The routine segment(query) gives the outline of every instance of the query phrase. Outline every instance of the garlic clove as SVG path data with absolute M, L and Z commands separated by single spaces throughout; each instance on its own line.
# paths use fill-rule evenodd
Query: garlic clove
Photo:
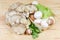
M 40 11 L 38 11 L 34 13 L 34 18 L 37 18 L 35 19 L 39 18 L 38 19 L 41 18 L 42 18 L 42 12 Z
M 42 28 L 48 28 L 48 26 L 47 19 L 43 20 L 42 19 L 41 24 Z
M 40 24 L 41 23 L 41 19 L 36 19 L 35 18 L 34 23 L 36 23 Z

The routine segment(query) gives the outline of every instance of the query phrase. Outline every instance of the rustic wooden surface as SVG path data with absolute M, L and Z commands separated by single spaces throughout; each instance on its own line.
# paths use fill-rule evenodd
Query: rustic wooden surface
M 13 33 L 10 29 L 10 27 L 8 27 L 5 23 L 4 19 L 5 19 L 4 15 L 8 8 L 11 4 L 19 1 L 20 2 L 25 3 L 29 3 L 33 1 L 34 0 L 0 0 L 0 40 L 33 40 L 31 36 L 25 35 L 18 35 Z M 40 3 L 50 8 L 51 8 L 51 9 L 55 15 L 56 22 L 50 29 L 43 32 L 38 36 L 40 37 L 35 40 L 60 40 L 60 0 L 38 0 L 39 2 Z

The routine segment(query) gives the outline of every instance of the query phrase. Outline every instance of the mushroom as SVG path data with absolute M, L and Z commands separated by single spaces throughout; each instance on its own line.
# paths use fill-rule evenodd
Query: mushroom
M 36 9 L 35 5 L 26 5 L 25 8 L 25 12 L 29 12 L 30 14 L 35 12 L 36 10 L 37 12 L 37 7 Z
M 21 24 L 20 25 L 14 26 L 12 26 L 12 29 L 15 33 L 20 34 L 24 34 L 26 30 L 25 25 Z
M 20 12 L 24 12 L 25 8 L 25 6 L 24 5 L 21 5 L 15 9 L 17 10 L 15 11 Z
M 20 23 L 25 24 L 27 24 L 28 23 L 26 18 L 21 18 L 20 21 Z
M 11 24 L 11 25 L 15 25 L 21 23 L 19 21 L 21 17 L 17 15 L 14 15 L 12 16 L 8 18 L 7 17 L 7 22 Z
M 34 18 L 38 19 L 42 18 L 42 12 L 40 11 L 38 11 L 34 13 Z
M 15 11 L 11 11 L 9 12 L 5 15 L 12 16 L 16 14 L 18 13 Z
M 37 12 L 37 9 L 35 5 L 30 5 L 30 11 L 29 9 L 30 14 L 35 12 L 36 10 Z
M 22 3 L 17 2 L 13 4 L 9 7 L 8 11 L 9 10 L 10 11 L 15 10 L 18 6 L 22 4 Z

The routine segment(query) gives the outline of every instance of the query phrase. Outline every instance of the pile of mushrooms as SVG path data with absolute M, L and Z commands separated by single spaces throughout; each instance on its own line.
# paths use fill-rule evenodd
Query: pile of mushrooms
M 30 4 L 25 4 L 26 5 L 23 4 L 18 2 L 17 3 L 13 4 L 9 7 L 8 12 L 6 13 L 6 23 L 8 25 L 11 26 L 12 29 L 14 33 L 14 32 L 18 34 L 31 34 L 33 32 L 29 29 L 29 26 L 31 23 L 29 19 L 31 19 L 32 22 L 35 23 L 38 26 L 39 29 L 43 29 L 44 30 L 44 28 L 48 28 L 49 27 L 49 25 L 51 25 L 55 23 L 55 20 L 54 17 L 51 16 L 46 19 L 41 19 L 42 18 L 42 12 L 41 11 L 37 11 L 37 8 L 35 7 L 35 4 L 39 4 L 35 1 Z M 30 18 L 28 19 L 28 18 Z

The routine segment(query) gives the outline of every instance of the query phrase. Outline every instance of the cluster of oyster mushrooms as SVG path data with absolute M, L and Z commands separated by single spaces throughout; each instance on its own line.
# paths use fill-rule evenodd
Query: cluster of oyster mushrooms
M 42 17 L 42 12 L 37 10 L 36 6 L 34 5 L 39 3 L 34 2 L 30 4 L 24 4 L 20 3 L 16 2 L 18 3 L 13 4 L 9 7 L 8 12 L 6 14 L 6 24 L 10 26 L 11 26 L 13 32 L 17 33 L 18 34 L 31 34 L 32 32 L 29 28 L 30 23 L 31 25 L 31 21 L 36 24 L 39 29 L 41 30 L 45 28 L 48 28 L 50 24 L 51 25 L 55 23 L 55 19 L 51 16 L 52 17 L 48 17 L 48 19 L 41 19 Z

